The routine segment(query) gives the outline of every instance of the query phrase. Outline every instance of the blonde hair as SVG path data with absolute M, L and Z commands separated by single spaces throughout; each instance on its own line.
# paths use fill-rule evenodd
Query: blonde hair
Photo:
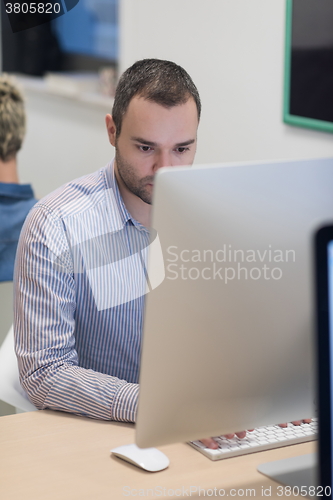
M 0 160 L 6 162 L 14 158 L 21 147 L 25 132 L 26 122 L 24 106 L 24 99 L 22 94 L 13 80 L 6 74 L 2 74 L 0 77 Z

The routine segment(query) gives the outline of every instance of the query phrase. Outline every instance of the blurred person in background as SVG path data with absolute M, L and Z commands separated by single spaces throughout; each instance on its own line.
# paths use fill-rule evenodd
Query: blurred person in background
M 32 188 L 30 184 L 20 184 L 18 175 L 17 162 L 17 153 L 21 148 L 25 133 L 26 121 L 23 96 L 13 80 L 3 73 L 0 77 L 0 281 L 12 281 L 15 257 L 20 232 L 25 219 L 29 211 L 36 202 Z

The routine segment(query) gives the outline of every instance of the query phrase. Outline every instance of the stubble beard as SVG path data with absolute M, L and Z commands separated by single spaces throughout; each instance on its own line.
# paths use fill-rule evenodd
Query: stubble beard
M 141 199 L 141 200 L 150 205 L 152 204 L 152 194 L 147 184 L 152 184 L 154 177 L 152 176 L 147 176 L 143 178 L 138 178 L 136 173 L 134 167 L 123 158 L 119 152 L 119 149 L 116 149 L 115 159 L 118 173 L 122 181 L 130 192 L 131 192 Z

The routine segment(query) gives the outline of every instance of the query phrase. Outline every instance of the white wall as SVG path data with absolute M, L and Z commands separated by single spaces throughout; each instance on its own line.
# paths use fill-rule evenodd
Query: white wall
M 203 111 L 199 132 L 199 142 L 196 163 L 245 160 L 324 157 L 333 155 L 333 134 L 292 127 L 282 123 L 285 11 L 285 0 L 120 0 L 121 33 L 120 48 L 122 70 L 141 58 L 153 57 L 169 59 L 183 66 L 190 74 L 198 87 L 202 99 Z
M 108 140 L 104 119 L 106 114 L 111 112 L 110 108 L 77 101 L 67 98 L 26 89 L 27 133 L 22 149 L 18 157 L 19 172 L 20 182 L 32 183 L 37 198 L 44 196 L 66 182 L 95 171 L 102 167 L 113 158 L 114 151 Z

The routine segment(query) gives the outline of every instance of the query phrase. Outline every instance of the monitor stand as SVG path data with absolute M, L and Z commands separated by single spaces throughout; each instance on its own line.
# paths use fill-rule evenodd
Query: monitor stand
M 317 474 L 317 456 L 316 452 L 311 454 L 303 455 L 280 460 L 266 463 L 258 466 L 257 470 L 261 473 L 278 482 L 284 485 L 299 488 L 299 493 L 301 493 L 301 488 L 303 485 L 303 491 L 309 492 L 308 488 L 312 486 L 316 488 L 318 483 Z M 311 492 L 307 496 L 314 498 Z

